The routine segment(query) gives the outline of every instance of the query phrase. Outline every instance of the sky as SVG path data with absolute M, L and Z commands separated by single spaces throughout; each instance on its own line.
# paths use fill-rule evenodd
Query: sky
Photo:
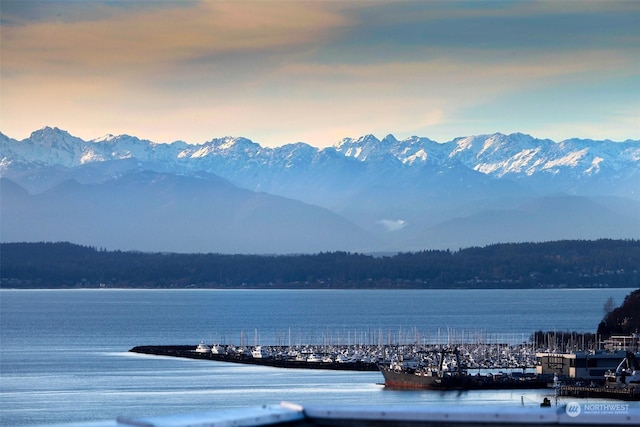
M 299 142 L 325 148 L 344 138 L 373 134 L 380 138 L 392 133 L 398 140 L 417 134 L 443 143 L 459 136 L 520 132 L 557 141 L 573 137 L 616 140 L 640 139 L 640 1 L 365 1 L 0 1 L 0 132 L 20 140 L 44 126 L 56 126 L 87 140 L 110 134 L 127 134 L 158 142 L 184 141 L 197 144 L 222 136 L 244 136 L 264 146 L 274 147 Z

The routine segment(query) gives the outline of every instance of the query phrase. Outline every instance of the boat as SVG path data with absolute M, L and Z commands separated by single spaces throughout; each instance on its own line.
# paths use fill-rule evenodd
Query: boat
M 271 354 L 263 347 L 261 346 L 257 346 L 253 349 L 251 354 L 253 358 L 258 359 L 263 359 L 270 358 Z
M 442 349 L 435 365 L 433 357 L 424 357 L 417 362 L 411 358 L 407 364 L 397 361 L 387 364 L 379 364 L 378 366 L 385 380 L 384 385 L 390 388 L 415 389 L 454 390 L 490 389 L 516 389 L 547 388 L 548 379 L 542 376 L 522 374 L 472 375 L 467 372 L 460 362 L 460 356 L 457 349 Z M 455 361 L 447 361 L 451 355 L 455 356 Z
M 203 354 L 209 353 L 211 352 L 211 348 L 204 343 L 204 341 L 201 341 L 198 345 L 195 350 L 196 353 L 205 353 Z
M 622 361 L 620 362 L 615 371 L 608 371 L 605 375 L 605 385 L 612 387 L 631 387 L 640 388 L 640 363 L 633 352 L 628 351 Z
M 348 363 L 349 361 L 348 357 L 345 355 L 341 353 L 339 353 L 335 358 L 335 362 L 338 363 Z
M 322 362 L 322 356 L 315 354 L 311 354 L 311 355 L 307 357 L 306 361 L 312 363 L 317 363 Z

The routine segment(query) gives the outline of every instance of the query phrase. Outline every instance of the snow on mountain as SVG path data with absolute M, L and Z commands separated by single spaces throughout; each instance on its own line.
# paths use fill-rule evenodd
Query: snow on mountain
M 585 152 L 583 160 L 586 165 L 601 165 L 612 170 L 617 170 L 624 169 L 635 163 L 640 162 L 640 146 L 639 141 L 634 141 L 616 142 L 608 140 L 600 141 L 581 139 L 570 139 L 562 141 L 558 144 L 563 151 L 572 152 Z
M 399 142 L 393 135 L 390 134 L 381 140 L 372 135 L 367 135 L 357 139 L 345 138 L 334 145 L 336 151 L 348 157 L 354 158 L 364 162 L 377 158 L 391 155 L 402 163 L 410 165 L 425 163 L 433 158 L 436 163 L 441 163 L 444 156 L 444 144 L 440 144 L 427 138 L 413 136 Z
M 274 148 L 263 147 L 249 139 L 238 137 L 215 138 L 202 144 L 192 145 L 182 142 L 159 144 L 127 135 L 108 135 L 86 142 L 60 129 L 45 127 L 21 142 L 3 135 L 0 139 L 0 170 L 5 176 L 16 179 L 28 188 L 39 180 L 32 176 L 31 183 L 20 180 L 16 175 L 44 167 L 72 169 L 82 165 L 129 159 L 144 163 L 150 169 L 181 174 L 202 171 L 216 174 L 242 187 L 297 198 L 313 204 L 325 199 L 324 207 L 335 208 L 345 199 L 364 188 L 414 185 L 413 180 L 425 184 L 437 173 L 467 168 L 492 178 L 512 180 L 537 192 L 550 193 L 610 192 L 618 196 L 640 198 L 639 191 L 633 187 L 640 182 L 640 141 L 617 142 L 570 139 L 557 143 L 548 139 L 539 139 L 520 133 L 508 135 L 498 133 L 457 138 L 443 144 L 426 138 L 414 136 L 400 141 L 390 134 L 380 140 L 371 134 L 356 139 L 344 138 L 332 147 L 320 149 L 301 143 Z M 622 182 L 616 189 L 615 182 Z
M 293 168 L 302 165 L 310 165 L 319 150 L 309 145 L 304 143 L 299 142 L 294 144 L 289 144 L 273 149 L 273 156 L 274 162 L 279 162 L 281 167 L 288 168 Z
M 245 138 L 223 137 L 225 138 L 217 138 L 200 145 L 187 147 L 180 153 L 181 158 L 201 158 L 209 156 L 221 156 L 238 158 L 238 156 L 242 157 L 246 156 L 253 157 L 257 156 L 262 150 L 261 146 Z
M 454 147 L 449 154 L 449 158 L 455 159 L 477 171 L 490 175 L 501 177 L 507 174 L 525 174 L 530 175 L 535 172 L 535 168 L 545 161 L 538 156 L 553 149 L 553 142 L 549 140 L 541 140 L 519 133 L 510 135 L 498 134 L 465 137 L 456 139 L 451 143 Z
M 187 169 L 201 169 L 223 167 L 222 162 L 242 166 L 258 165 L 269 168 L 307 166 L 314 162 L 321 152 L 332 149 L 343 156 L 367 163 L 390 157 L 407 166 L 421 166 L 428 164 L 447 168 L 454 162 L 488 175 L 499 177 L 510 175 L 530 176 L 541 172 L 554 174 L 569 167 L 576 174 L 594 175 L 604 168 L 620 170 L 640 162 L 640 141 L 617 142 L 570 139 L 557 143 L 548 139 L 538 139 L 522 133 L 481 135 L 458 138 L 445 143 L 439 143 L 427 138 L 415 136 L 399 141 L 391 134 L 380 140 L 373 135 L 366 135 L 356 139 L 344 138 L 332 147 L 321 150 L 303 143 L 293 144 L 275 148 L 267 148 L 245 138 L 237 137 L 216 138 L 199 145 L 192 145 L 182 142 L 160 144 L 127 135 L 107 135 L 87 142 L 57 128 L 46 127 L 32 133 L 30 137 L 19 142 L 4 135 L 0 139 L 0 154 L 5 165 L 18 160 L 41 166 L 54 166 L 73 167 L 86 163 L 131 158 L 154 163 L 162 162 L 178 164 Z M 188 165 L 191 160 L 196 165 Z
M 127 135 L 109 135 L 85 141 L 57 128 L 46 127 L 32 133 L 29 138 L 19 141 L 0 133 L 0 173 L 34 194 L 46 192 L 54 187 L 71 180 L 83 186 L 116 182 L 129 175 L 146 171 L 175 176 L 196 177 L 200 174 L 214 175 L 240 188 L 292 199 L 331 211 L 388 244 L 384 249 L 406 248 L 405 243 L 417 235 L 424 247 L 437 247 L 438 241 L 425 243 L 425 238 L 443 241 L 445 233 L 434 232 L 440 224 L 448 224 L 444 231 L 458 224 L 488 224 L 500 228 L 500 215 L 518 215 L 517 207 L 536 198 L 555 194 L 612 200 L 629 200 L 635 203 L 616 202 L 625 218 L 639 217 L 635 209 L 640 198 L 640 141 L 615 142 L 573 139 L 557 142 L 520 133 L 506 135 L 500 133 L 463 137 L 442 143 L 423 137 L 414 136 L 400 140 L 391 135 L 379 139 L 373 135 L 342 139 L 333 146 L 320 149 L 301 142 L 274 148 L 264 147 L 246 138 L 229 136 L 210 140 L 201 144 L 188 144 L 182 141 L 161 144 Z M 546 222 L 535 226 L 553 228 L 550 217 L 540 216 Z M 560 199 L 553 199 L 547 206 L 560 203 Z M 466 222 L 459 218 L 483 218 Z M 421 244 L 413 239 L 410 247 Z M 513 236 L 511 232 L 495 236 Z M 599 221 L 606 216 L 600 211 Z M 492 217 L 491 212 L 501 212 Z
M 4 171 L 10 169 L 14 163 L 25 156 L 23 156 L 18 154 L 20 150 L 19 142 L 17 140 L 10 138 L 4 134 L 0 132 L 0 173 L 4 173 Z
M 609 141 L 575 140 L 568 140 L 558 143 L 548 140 L 538 140 L 526 135 L 517 134 L 508 136 L 500 135 L 500 149 L 495 149 L 497 144 L 492 144 L 494 138 L 487 138 L 483 147 L 476 156 L 477 160 L 474 168 L 484 173 L 500 177 L 505 176 L 511 176 L 556 175 L 571 176 L 577 179 L 587 179 L 606 171 L 624 170 L 633 171 L 637 165 L 640 146 L 638 141 L 615 142 Z
M 373 156 L 377 155 L 389 153 L 396 142 L 395 138 L 386 138 L 381 141 L 373 135 L 369 134 L 356 139 L 349 138 L 345 138 L 338 142 L 334 147 L 336 151 L 348 157 L 352 157 L 361 161 L 365 161 Z
M 421 165 L 428 164 L 439 165 L 445 163 L 448 155 L 448 145 L 438 143 L 430 139 L 423 137 L 413 136 L 399 142 L 396 152 L 402 162 L 409 165 Z
M 85 143 L 82 139 L 72 136 L 67 132 L 57 128 L 45 127 L 32 133 L 29 138 L 19 142 L 10 138 L 2 139 L 2 163 L 20 165 L 26 163 L 31 163 L 42 166 L 54 164 L 62 166 L 74 166 L 80 164 L 84 153 L 84 147 Z
M 576 176 L 588 176 L 597 174 L 605 167 L 614 170 L 624 169 L 640 160 L 640 146 L 639 141 L 614 142 L 573 139 L 557 143 L 548 139 L 538 139 L 526 134 L 518 133 L 508 135 L 497 133 L 496 134 L 461 137 L 442 144 L 425 138 L 413 137 L 400 141 L 389 135 L 380 141 L 372 135 L 367 135 L 357 139 L 345 138 L 334 146 L 339 153 L 365 162 L 387 155 L 392 155 L 405 165 L 418 166 L 428 164 L 444 167 L 450 166 L 451 162 L 458 162 L 469 168 L 494 177 L 517 176 L 531 176 L 538 173 L 555 174 L 569 170 Z

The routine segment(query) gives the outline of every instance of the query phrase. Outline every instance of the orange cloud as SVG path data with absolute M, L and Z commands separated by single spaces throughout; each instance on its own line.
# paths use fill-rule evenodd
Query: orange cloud
M 336 27 L 345 24 L 345 19 L 320 2 L 301 3 L 291 2 L 202 2 L 188 7 L 164 8 L 145 10 L 123 11 L 119 14 L 111 14 L 103 20 L 89 20 L 69 22 L 53 21 L 34 22 L 4 27 L 2 31 L 3 71 L 12 72 L 68 72 L 72 74 L 84 73 L 87 67 L 119 72 L 122 68 L 139 67 L 147 70 L 168 64 L 226 52 L 252 51 L 270 48 L 279 48 L 309 43 Z
M 528 19 L 527 10 L 539 17 L 557 10 L 534 2 L 464 6 L 454 2 L 341 2 L 208 1 L 172 3 L 140 3 L 135 7 L 111 7 L 97 1 L 89 13 L 77 13 L 64 19 L 12 21 L 0 31 L 2 55 L 0 67 L 1 131 L 16 138 L 44 125 L 60 126 L 87 139 L 120 131 L 163 142 L 180 139 L 198 143 L 219 135 L 242 135 L 271 146 L 302 140 L 317 145 L 328 145 L 345 136 L 394 133 L 399 137 L 417 134 L 441 139 L 432 132 L 435 126 L 457 137 L 462 132 L 455 125 L 467 122 L 469 130 L 487 126 L 470 111 L 481 111 L 501 120 L 496 130 L 507 130 L 503 119 L 505 109 L 515 113 L 525 95 L 543 107 L 550 95 L 570 105 L 573 94 L 599 88 L 603 93 L 615 82 L 633 81 L 640 66 L 635 33 L 615 24 L 612 38 L 602 38 L 588 30 L 576 35 L 566 33 L 564 22 L 567 5 L 560 6 L 555 35 Z M 518 27 L 508 18 L 526 15 L 526 29 L 511 41 L 505 36 Z M 489 29 L 487 38 L 475 43 L 475 37 L 481 38 L 486 24 Z M 524 113 L 520 123 L 528 123 L 533 116 Z M 589 106 L 583 102 L 575 111 L 584 111 Z M 587 39 L 599 42 L 594 47 L 584 43 Z M 575 13 L 593 13 L 591 6 Z M 501 16 L 489 26 L 485 19 Z M 534 40 L 532 48 L 518 44 Z M 564 92 L 565 86 L 572 86 L 574 92 Z

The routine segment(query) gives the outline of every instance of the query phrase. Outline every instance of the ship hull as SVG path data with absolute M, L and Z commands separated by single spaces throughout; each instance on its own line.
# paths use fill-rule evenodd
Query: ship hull
M 525 379 L 515 378 L 503 378 L 495 381 L 492 377 L 473 376 L 464 374 L 460 375 L 442 376 L 430 376 L 416 375 L 415 372 L 394 370 L 386 367 L 381 367 L 380 370 L 385 380 L 385 387 L 404 389 L 459 390 L 490 389 L 526 389 L 545 388 L 548 386 L 546 381 L 538 378 L 529 378 Z
M 468 381 L 468 377 L 464 376 L 454 376 L 442 377 L 417 375 L 413 372 L 399 371 L 387 368 L 380 368 L 385 380 L 385 386 L 391 388 L 420 389 L 463 389 L 469 387 Z

